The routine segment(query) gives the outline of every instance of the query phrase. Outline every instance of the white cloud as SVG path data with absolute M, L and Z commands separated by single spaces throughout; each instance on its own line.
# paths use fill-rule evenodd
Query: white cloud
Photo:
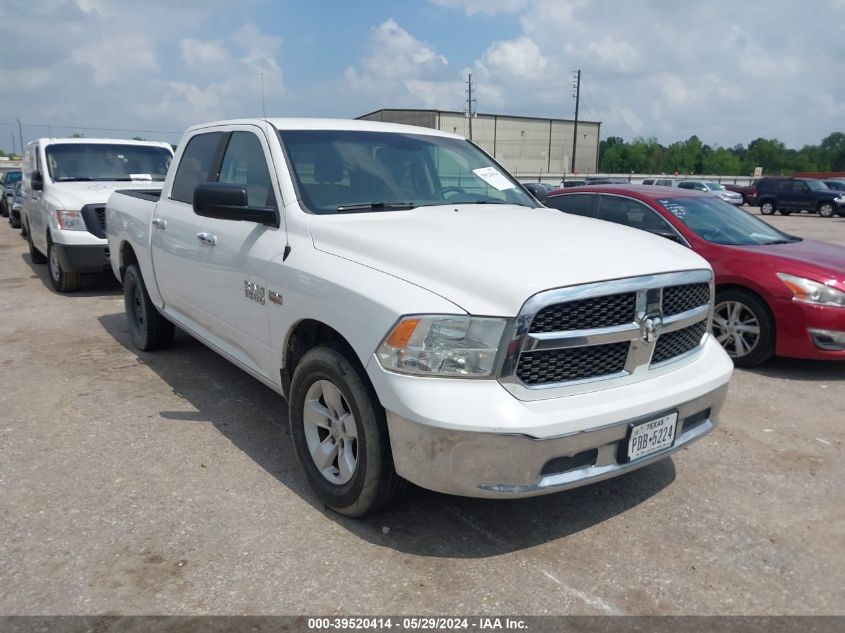
M 487 73 L 490 78 L 502 78 L 506 80 L 518 79 L 522 81 L 543 78 L 548 64 L 546 58 L 535 43 L 526 36 L 515 40 L 503 41 L 493 43 L 483 54 L 477 65 Z
M 74 62 L 87 66 L 93 71 L 94 82 L 100 86 L 110 84 L 130 73 L 156 71 L 158 67 L 154 42 L 144 34 L 117 30 L 105 32 L 96 39 L 84 43 L 75 48 L 69 58 Z
M 452 9 L 460 9 L 470 16 L 481 14 L 491 16 L 501 12 L 508 13 L 512 13 L 523 9 L 529 4 L 528 0 L 430 0 L 433 4 Z

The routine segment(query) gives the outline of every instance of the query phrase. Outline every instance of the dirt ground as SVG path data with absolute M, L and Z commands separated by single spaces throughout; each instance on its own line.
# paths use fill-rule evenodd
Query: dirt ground
M 288 433 L 285 401 L 181 331 L 172 350 L 137 354 L 129 345 L 120 287 L 107 275 L 88 278 L 82 291 L 62 296 L 51 290 L 44 265 L 31 265 L 23 239 L 2 219 L 0 239 L 0 614 L 720 614 L 845 614 L 845 432 L 845 365 L 778 359 L 755 371 L 736 371 L 717 431 L 670 458 L 621 478 L 539 499 L 494 502 L 451 497 L 415 489 L 397 506 L 365 521 L 342 518 L 318 506 L 296 464 Z M 768 219 L 791 233 L 845 244 L 845 220 L 796 215 Z

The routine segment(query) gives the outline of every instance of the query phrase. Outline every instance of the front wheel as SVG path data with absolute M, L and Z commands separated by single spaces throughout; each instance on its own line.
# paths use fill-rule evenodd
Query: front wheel
M 53 287 L 56 291 L 62 293 L 72 291 L 78 289 L 80 282 L 80 274 L 77 272 L 68 272 L 63 269 L 57 250 L 52 241 L 48 241 L 48 252 L 47 256 L 50 280 Z
M 760 210 L 763 215 L 772 215 L 775 210 L 775 204 L 771 201 L 767 200 L 760 203 Z
M 378 511 L 400 496 L 406 484 L 395 471 L 390 446 L 385 413 L 371 385 L 358 364 L 339 347 L 321 346 L 308 351 L 295 368 L 288 397 L 291 434 L 297 458 L 312 488 L 321 502 L 343 515 L 358 517 Z
M 124 276 L 124 307 L 133 345 L 144 352 L 168 347 L 172 342 L 175 331 L 174 325 L 158 312 L 151 300 L 146 288 L 139 267 L 135 264 L 131 264 L 127 269 Z
M 835 213 L 835 209 L 833 203 L 826 202 L 820 205 L 818 209 L 819 214 L 821 217 L 828 218 L 833 217 Z
M 737 367 L 750 367 L 761 364 L 771 358 L 774 353 L 775 334 L 773 320 L 765 303 L 755 295 L 741 289 L 727 289 L 716 294 L 713 324 L 713 335 L 731 357 Z

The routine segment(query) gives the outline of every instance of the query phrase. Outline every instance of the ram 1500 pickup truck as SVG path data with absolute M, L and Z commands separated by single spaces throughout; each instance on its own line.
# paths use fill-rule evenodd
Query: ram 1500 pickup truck
M 176 324 L 285 397 L 295 454 L 319 500 L 341 513 L 355 517 L 378 510 L 399 495 L 407 481 L 440 492 L 476 497 L 509 498 L 550 493 L 622 474 L 666 457 L 715 428 L 733 365 L 710 333 L 714 279 L 708 263 L 684 246 L 632 229 L 545 208 L 485 152 L 459 136 L 428 129 L 375 122 L 307 119 L 262 119 L 209 123 L 186 131 L 160 192 L 127 190 L 113 193 L 106 206 L 111 267 L 123 284 L 128 324 L 134 346 L 147 351 L 169 345 Z

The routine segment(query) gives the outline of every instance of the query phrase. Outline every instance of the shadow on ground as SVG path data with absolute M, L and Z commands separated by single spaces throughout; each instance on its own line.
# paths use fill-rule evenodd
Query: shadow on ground
M 290 440 L 285 402 L 281 397 L 179 329 L 172 348 L 154 353 L 139 352 L 132 347 L 123 313 L 98 317 L 102 327 L 196 409 L 196 413 L 160 411 L 161 418 L 184 421 L 209 421 L 236 446 L 283 484 L 358 537 L 381 546 L 416 555 L 455 558 L 478 558 L 499 555 L 563 538 L 620 514 L 657 494 L 675 479 L 675 466 L 670 458 L 619 478 L 552 495 L 522 500 L 479 500 L 439 494 L 413 487 L 399 503 L 373 517 L 354 520 L 338 515 L 322 506 L 310 491 L 297 463 Z
M 845 380 L 845 362 L 839 361 L 807 360 L 777 357 L 762 365 L 746 371 L 772 378 L 781 379 L 807 381 L 840 381 Z

